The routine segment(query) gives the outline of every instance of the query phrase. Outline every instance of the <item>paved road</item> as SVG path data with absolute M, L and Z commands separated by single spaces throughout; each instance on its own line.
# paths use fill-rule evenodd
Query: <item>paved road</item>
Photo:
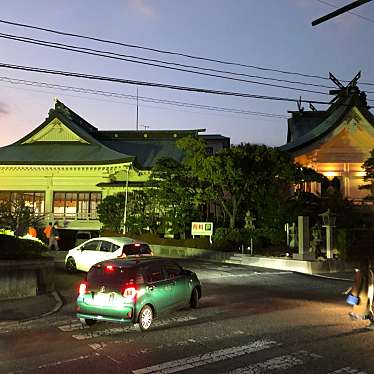
M 61 292 L 67 303 L 58 313 L 47 318 L 0 330 L 0 373 L 131 373 L 135 374 L 156 373 L 299 373 L 374 373 L 374 331 L 367 330 L 364 322 L 351 322 L 347 317 L 348 308 L 341 293 L 347 287 L 347 283 L 286 272 L 198 262 L 183 261 L 184 266 L 197 272 L 203 284 L 204 294 L 200 308 L 196 310 L 186 309 L 156 321 L 151 331 L 139 334 L 133 327 L 124 327 L 115 324 L 101 323 L 91 328 L 85 328 L 74 318 L 72 285 L 79 283 L 80 275 L 70 275 L 58 274 L 59 282 L 63 281 L 69 286 Z

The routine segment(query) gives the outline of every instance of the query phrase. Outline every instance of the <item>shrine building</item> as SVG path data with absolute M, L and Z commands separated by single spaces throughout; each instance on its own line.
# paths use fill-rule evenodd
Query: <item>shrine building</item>
M 0 202 L 14 201 L 21 197 L 36 213 L 43 216 L 45 223 L 57 221 L 67 229 L 78 230 L 99 230 L 101 226 L 97 214 L 97 206 L 106 196 L 135 189 L 142 188 L 149 177 L 151 168 L 159 158 L 168 156 L 181 162 L 183 154 L 176 144 L 176 140 L 189 135 L 198 136 L 207 142 L 207 152 L 212 154 L 222 148 L 230 146 L 230 139 L 221 135 L 208 135 L 200 134 L 204 129 L 188 130 L 169 130 L 151 131 L 123 130 L 102 131 L 93 126 L 61 102 L 56 100 L 45 121 L 33 131 L 13 144 L 0 148 Z
M 289 112 L 293 115 L 288 121 L 287 144 L 283 145 L 280 149 L 289 153 L 295 162 L 313 169 L 328 178 L 327 183 L 322 184 L 315 182 L 305 184 L 305 191 L 321 194 L 329 185 L 340 190 L 343 196 L 360 204 L 368 193 L 367 190 L 360 190 L 359 186 L 364 184 L 363 177 L 365 173 L 361 166 L 370 157 L 370 152 L 374 147 L 374 118 L 367 103 L 366 96 L 357 86 L 355 79 L 346 87 L 341 87 L 329 108 L 323 111 L 317 110 L 312 106 L 313 110 L 307 111 L 302 108 L 294 112 Z

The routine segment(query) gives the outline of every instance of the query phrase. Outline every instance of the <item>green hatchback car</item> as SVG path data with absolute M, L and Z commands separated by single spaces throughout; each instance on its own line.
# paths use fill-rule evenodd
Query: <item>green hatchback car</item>
M 160 315 L 188 306 L 192 308 L 197 308 L 202 294 L 202 289 L 200 281 L 194 272 L 184 269 L 173 260 L 155 257 L 139 257 L 131 259 L 112 259 L 95 264 L 88 272 L 85 281 L 80 284 L 77 300 L 77 316 L 81 321 L 90 326 L 99 321 L 104 321 L 139 324 L 140 330 L 145 331 L 149 329 L 154 318 Z

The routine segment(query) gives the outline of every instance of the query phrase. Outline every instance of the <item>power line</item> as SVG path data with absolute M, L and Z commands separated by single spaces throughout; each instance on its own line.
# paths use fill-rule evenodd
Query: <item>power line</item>
M 70 51 L 85 54 L 97 56 L 112 59 L 135 63 L 150 66 L 195 74 L 217 78 L 254 84 L 297 91 L 325 95 L 330 95 L 325 92 L 305 89 L 274 84 L 255 81 L 244 79 L 236 78 L 220 75 L 202 72 L 186 69 L 168 66 L 165 66 L 153 63 L 135 60 L 106 54 L 108 52 L 97 52 L 87 51 L 87 48 L 83 48 L 75 46 L 68 45 L 64 45 L 60 43 L 48 42 L 30 38 L 24 37 L 13 36 L 9 34 L 4 34 L 0 33 L 0 38 L 2 38 L 19 41 L 32 44 Z
M 0 67 L 8 69 L 26 71 L 46 74 L 57 75 L 79 78 L 112 82 L 125 84 L 154 87 L 193 92 L 239 97 L 268 100 L 292 102 L 299 102 L 319 104 L 331 104 L 328 102 L 306 99 L 302 100 L 301 99 L 281 97 L 262 95 L 229 91 L 224 91 L 184 86 L 180 86 L 160 83 L 152 82 L 131 80 L 119 78 L 95 75 L 64 71 L 47 69 L 27 66 L 0 63 Z
M 66 36 L 84 39 L 103 43 L 149 51 L 164 54 L 182 57 L 203 61 L 227 65 L 249 68 L 265 71 L 269 71 L 283 74 L 301 76 L 301 77 L 322 79 L 328 81 L 329 78 L 319 75 L 302 73 L 270 68 L 230 61 L 220 59 L 216 59 L 193 55 L 184 53 L 165 50 L 131 44 L 105 39 L 85 35 L 65 32 L 53 29 L 45 28 L 22 23 L 13 22 L 1 19 L 0 18 L 0 23 L 6 24 L 14 26 L 37 30 L 51 33 Z M 374 86 L 374 83 L 361 82 L 361 85 L 367 85 Z M 340 80 L 343 82 L 348 82 L 351 80 Z
M 30 41 L 31 42 L 41 43 L 41 45 L 50 47 L 57 46 L 71 48 L 84 51 L 93 52 L 114 56 L 121 57 L 130 58 L 142 61 L 146 61 L 159 63 L 167 65 L 176 66 L 187 68 L 191 68 L 200 70 L 204 71 L 208 71 L 227 74 L 235 76 L 240 76 L 260 79 L 286 83 L 303 85 L 308 86 L 319 87 L 331 89 L 336 87 L 300 81 L 295 81 L 270 77 L 266 77 L 262 76 L 217 69 L 208 68 L 194 65 L 183 64 L 179 63 L 156 59 L 152 59 L 148 58 L 131 55 L 122 54 L 113 52 L 72 45 L 48 41 L 28 37 L 13 35 L 15 34 L 8 34 L 0 33 L 0 37 L 13 40 L 26 42 Z M 130 62 L 136 62 L 135 60 Z
M 94 95 L 99 95 L 107 97 L 112 97 L 122 99 L 138 100 L 148 103 L 154 103 L 170 105 L 181 107 L 193 108 L 214 111 L 229 113 L 241 114 L 258 116 L 285 119 L 288 117 L 281 114 L 258 112 L 233 108 L 229 108 L 191 103 L 149 97 L 132 95 L 99 90 L 84 88 L 80 87 L 63 85 L 51 83 L 26 80 L 0 76 L 0 81 L 10 83 L 16 85 L 22 85 L 60 90 L 63 91 L 68 91 L 78 93 L 82 93 Z

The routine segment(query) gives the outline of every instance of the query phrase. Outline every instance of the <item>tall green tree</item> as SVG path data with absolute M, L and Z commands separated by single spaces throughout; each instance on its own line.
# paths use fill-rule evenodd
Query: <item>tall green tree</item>
M 143 231 L 149 231 L 154 234 L 157 230 L 161 220 L 159 216 L 159 210 L 154 197 L 154 188 L 147 188 L 140 190 L 136 190 L 129 192 L 128 197 L 126 224 L 128 231 L 139 234 L 143 233 Z
M 104 228 L 116 232 L 120 232 L 121 228 L 123 224 L 124 216 L 125 202 L 125 198 L 123 194 L 118 194 L 116 195 L 110 195 L 104 198 L 98 206 L 97 210 L 99 217 L 100 222 L 102 223 Z
M 368 159 L 363 163 L 362 168 L 365 170 L 366 174 L 363 179 L 367 183 L 359 188 L 364 189 L 368 191 L 368 195 L 366 198 L 366 200 L 374 201 L 374 148 L 370 153 L 370 155 Z
M 196 214 L 196 191 L 193 185 L 191 177 L 186 167 L 172 158 L 161 158 L 155 164 L 151 172 L 150 182 L 152 186 L 152 195 L 156 203 L 163 218 L 163 226 L 164 231 L 171 230 L 174 234 L 178 234 L 183 238 L 187 230 L 190 226 L 191 222 Z
M 185 163 L 202 184 L 205 196 L 209 196 L 215 203 L 219 204 L 229 220 L 229 226 L 232 230 L 242 221 L 247 210 L 257 209 L 270 194 L 270 191 L 276 190 L 280 184 L 292 180 L 293 164 L 289 157 L 277 149 L 260 145 L 242 144 L 225 149 L 216 154 L 210 156 L 206 155 L 204 144 L 197 139 L 189 138 L 180 144 L 186 155 Z

